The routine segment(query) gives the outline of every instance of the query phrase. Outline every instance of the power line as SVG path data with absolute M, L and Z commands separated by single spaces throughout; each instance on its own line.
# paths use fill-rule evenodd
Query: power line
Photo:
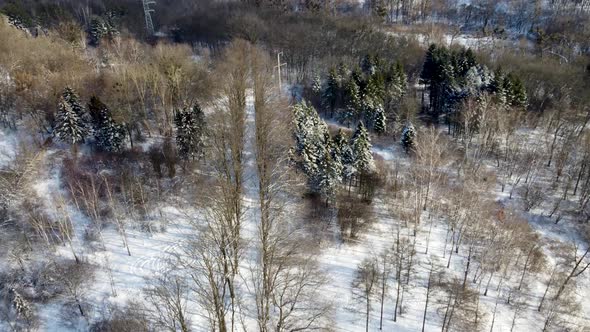
M 282 86 L 281 79 L 281 67 L 288 65 L 285 63 L 281 63 L 280 57 L 282 54 L 282 52 L 278 52 L 280 53 L 277 53 L 277 66 L 274 67 L 277 68 L 278 72 L 278 80 L 279 94 L 281 94 L 282 89 L 281 84 Z
M 142 0 L 144 11 L 146 24 L 146 28 L 150 36 L 154 35 L 154 27 L 153 22 L 151 17 L 151 13 L 156 11 L 155 10 L 150 8 L 150 6 L 156 4 L 156 2 L 152 0 Z

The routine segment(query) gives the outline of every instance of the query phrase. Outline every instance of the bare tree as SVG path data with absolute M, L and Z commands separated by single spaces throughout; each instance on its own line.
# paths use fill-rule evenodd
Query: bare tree
M 377 267 L 377 263 L 374 259 L 366 258 L 358 265 L 352 285 L 353 295 L 365 304 L 365 327 L 367 332 L 369 331 L 369 321 L 373 297 L 378 286 L 379 276 L 379 272 Z
M 148 300 L 152 307 L 150 313 L 152 319 L 157 327 L 172 332 L 180 331 L 185 332 L 190 332 L 190 322 L 188 318 L 187 309 L 189 290 L 188 286 L 183 278 L 175 274 L 171 271 L 160 276 L 154 277 L 150 282 L 151 285 L 144 291 Z
M 92 280 L 93 274 L 92 268 L 89 264 L 81 262 L 74 264 L 67 262 L 56 264 L 56 269 L 54 277 L 56 278 L 63 289 L 67 299 L 75 305 L 81 316 L 86 318 L 85 299 L 88 289 L 88 283 Z
M 445 162 L 444 156 L 448 153 L 448 144 L 441 136 L 439 131 L 434 127 L 430 127 L 420 132 L 417 136 L 417 141 L 415 147 L 415 153 L 417 161 L 415 169 L 419 174 L 418 178 L 421 187 L 425 187 L 423 195 L 423 210 L 427 209 L 430 196 L 433 184 L 437 183 L 442 174 L 441 168 Z

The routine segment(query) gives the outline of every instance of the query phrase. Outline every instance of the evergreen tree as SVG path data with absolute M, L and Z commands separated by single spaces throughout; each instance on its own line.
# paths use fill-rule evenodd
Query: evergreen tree
M 473 65 L 467 72 L 465 76 L 464 89 L 467 95 L 474 96 L 478 95 L 483 85 L 483 80 L 477 67 Z
M 509 74 L 507 78 L 511 81 L 510 86 L 511 90 L 509 94 L 510 98 L 510 105 L 516 107 L 523 108 L 527 108 L 528 100 L 526 90 L 522 82 L 519 77 L 513 74 Z
M 176 136 L 176 140 L 179 158 L 186 160 L 190 159 L 194 160 L 202 157 L 204 148 L 204 133 L 206 126 L 203 112 L 198 104 L 195 104 L 193 108 L 180 110 L 175 114 Z
M 85 138 L 88 133 L 85 122 L 65 99 L 62 97 L 58 105 L 58 109 L 55 122 L 53 129 L 53 133 L 55 137 L 64 142 L 74 145 L 84 142 Z
M 67 86 L 62 94 L 62 98 L 69 104 L 72 109 L 79 117 L 85 121 L 88 121 L 88 115 L 83 107 L 80 102 L 80 99 L 76 93 L 72 88 L 68 87 Z
M 375 132 L 379 134 L 383 134 L 386 130 L 386 118 L 385 113 L 383 109 L 383 107 L 379 106 L 376 111 L 375 114 L 375 118 L 373 122 L 373 128 Z
M 123 147 L 124 141 L 126 136 L 125 131 L 125 127 L 121 124 L 116 123 L 109 113 L 105 112 L 103 115 L 102 124 L 95 132 L 95 138 L 97 146 L 104 151 L 111 152 L 119 152 Z
M 350 76 L 352 80 L 354 80 L 357 85 L 362 92 L 364 89 L 363 73 L 362 72 L 360 68 L 361 67 L 356 66 L 352 71 Z
M 101 150 L 109 152 L 117 152 L 121 151 L 126 136 L 124 126 L 115 122 L 110 111 L 107 106 L 103 103 L 94 95 L 89 102 L 88 108 L 92 121 L 95 140 L 95 145 Z
M 501 68 L 499 68 L 494 72 L 494 76 L 492 80 L 489 90 L 495 95 L 497 102 L 500 106 L 507 105 L 508 101 L 508 94 L 505 88 L 504 82 L 505 80 L 505 76 Z
M 102 17 L 94 17 L 90 23 L 90 27 L 88 32 L 90 45 L 97 46 L 99 45 L 101 40 L 108 34 L 108 29 L 107 24 Z
M 352 164 L 353 168 L 353 172 L 356 174 L 365 174 L 373 171 L 374 167 L 374 163 L 372 154 L 371 149 L 371 145 L 369 136 L 367 130 L 362 121 L 358 125 L 355 132 L 352 137 L 350 143 L 351 151 L 352 149 L 353 160 Z
M 295 130 L 294 134 L 296 145 L 291 154 L 291 158 L 296 166 L 307 176 L 307 181 L 310 192 L 323 195 L 329 198 L 333 197 L 335 186 L 340 181 L 342 174 L 342 165 L 340 153 L 340 147 L 331 139 L 326 125 L 319 117 L 314 108 L 304 102 L 294 107 L 294 120 Z
M 391 65 L 390 69 L 388 70 L 387 75 L 385 81 L 386 90 L 388 93 L 387 95 L 392 99 L 397 101 L 401 99 L 405 93 L 407 88 L 407 77 L 400 62 L 395 62 L 397 63 Z
M 318 95 L 321 93 L 322 86 L 321 77 L 317 74 L 315 75 L 314 75 L 311 86 L 313 92 Z
M 340 154 L 340 161 L 342 165 L 342 178 L 347 179 L 354 174 L 354 156 L 350 145 L 347 138 L 341 128 L 337 134 L 334 138 L 333 143 L 335 147 L 339 150 Z
M 346 65 L 342 62 L 340 62 L 338 66 L 337 73 L 337 81 L 339 85 L 340 88 L 343 88 L 343 86 L 347 77 L 350 75 L 349 71 Z
M 424 64 L 420 75 L 420 79 L 426 84 L 430 84 L 435 76 L 435 72 L 437 71 L 436 56 L 437 51 L 437 47 L 435 44 L 431 44 L 428 49 L 426 55 Z
M 363 117 L 365 122 L 369 128 L 374 128 L 374 122 L 378 109 L 383 108 L 383 100 L 385 89 L 384 84 L 384 80 L 380 74 L 375 74 L 370 77 L 367 84 L 363 98 Z
M 340 156 L 334 148 L 329 140 L 325 144 L 325 149 L 321 155 L 321 157 L 318 161 L 317 174 L 313 182 L 317 193 L 324 195 L 328 199 L 332 199 L 335 194 L 335 190 L 337 186 L 341 181 L 343 166 L 340 160 Z
M 322 99 L 323 104 L 325 109 L 329 109 L 332 114 L 335 108 L 338 97 L 339 87 L 339 82 L 337 70 L 333 68 L 329 72 L 328 79 L 327 77 L 326 87 L 323 94 Z
M 13 288 L 9 290 L 12 295 L 12 306 L 13 306 L 18 317 L 24 320 L 29 320 L 32 316 L 32 311 L 30 306 L 28 302 Z
M 362 102 L 360 93 L 360 89 L 355 80 L 351 78 L 347 83 L 346 88 L 346 102 L 344 110 L 340 117 L 340 121 L 348 126 L 357 119 L 359 114 L 362 107 Z
M 413 150 L 415 144 L 415 140 L 416 132 L 414 127 L 412 123 L 408 122 L 404 127 L 402 132 L 401 143 L 406 153 L 409 153 L 409 151 Z
M 371 0 L 371 10 L 373 15 L 378 18 L 382 21 L 384 21 L 387 15 L 387 6 L 384 0 Z
M 368 54 L 366 55 L 365 55 L 361 61 L 361 67 L 362 71 L 368 75 L 372 75 L 376 73 L 377 69 L 377 64 L 374 57 Z
M 115 36 L 119 34 L 119 32 L 116 27 L 116 21 L 118 18 L 118 14 L 114 12 L 110 11 L 103 16 L 96 16 L 91 20 L 89 29 L 88 33 L 89 39 L 90 44 L 94 46 L 99 46 L 102 39 L 105 38 L 111 39 Z

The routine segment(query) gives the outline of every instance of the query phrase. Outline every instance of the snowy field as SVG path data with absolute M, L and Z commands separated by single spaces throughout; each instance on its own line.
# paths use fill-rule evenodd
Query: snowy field
M 130 255 L 124 246 L 122 234 L 114 227 L 106 227 L 102 233 L 104 248 L 90 248 L 84 240 L 90 220 L 70 202 L 65 206 L 74 226 L 73 250 L 89 263 L 98 267 L 95 277 L 88 287 L 86 297 L 93 307 L 90 321 L 103 315 L 110 305 L 124 305 L 129 301 L 145 301 L 143 290 L 148 284 L 148 279 L 167 270 L 167 261 L 180 253 L 180 248 L 185 241 L 194 236 L 194 229 L 190 224 L 202 218 L 199 211 L 188 206 L 158 206 L 157 224 L 163 229 L 150 233 L 133 226 L 127 229 L 126 234 Z M 354 241 L 344 242 L 339 241 L 337 226 L 327 227 L 318 262 L 330 280 L 319 296 L 332 300 L 334 307 L 334 331 L 352 332 L 364 330 L 364 304 L 354 299 L 351 288 L 357 266 L 367 257 L 375 256 L 385 248 L 391 247 L 395 237 L 395 230 L 403 223 L 391 213 L 390 204 L 386 198 L 378 196 L 373 205 L 376 221 Z M 393 322 L 393 310 L 395 303 L 395 293 L 391 289 L 385 297 L 383 331 L 421 331 L 430 263 L 434 263 L 446 272 L 461 277 L 465 267 L 465 251 L 461 250 L 451 258 L 449 270 L 445 267 L 449 254 L 447 221 L 426 211 L 422 215 L 416 238 L 415 274 L 403 293 L 402 314 Z M 48 151 L 43 171 L 34 186 L 43 206 L 51 213 L 57 211 L 55 193 L 64 192 L 58 165 L 60 157 L 59 151 Z M 256 205 L 257 193 L 252 142 L 246 143 L 246 187 L 243 200 L 247 209 L 243 235 L 246 243 L 252 243 L 256 232 Z M 513 309 L 502 300 L 496 288 L 492 286 L 486 297 L 481 295 L 479 303 L 485 330 L 489 330 L 494 309 L 497 305 L 493 331 L 511 331 Z M 544 317 L 535 309 L 546 280 L 529 278 L 528 304 L 514 326 L 514 331 L 542 331 Z M 569 241 L 576 236 L 575 229 L 564 223 L 557 225 L 542 216 L 543 208 L 524 215 L 542 238 Z M 83 320 L 64 325 L 61 313 L 61 301 L 56 301 L 38 306 L 43 331 L 84 331 L 88 323 Z M 572 317 L 571 324 L 575 330 L 587 331 L 590 326 L 590 300 L 590 272 L 580 276 L 577 296 L 582 302 L 581 316 Z M 373 154 L 383 160 L 386 167 L 411 167 L 411 162 L 398 144 L 383 146 L 374 143 Z M 425 331 L 438 331 L 442 324 L 442 296 L 434 292 L 426 314 Z M 15 138 L 8 133 L 0 131 L 0 162 L 8 163 L 16 146 Z M 192 300 L 188 299 L 188 310 L 194 331 L 207 331 L 203 315 L 198 312 Z M 379 330 L 380 303 L 375 299 L 371 309 L 370 332 Z M 507 192 L 501 193 L 499 184 L 493 194 L 494 200 L 505 205 L 516 204 L 517 199 L 509 200 Z M 254 117 L 252 96 L 248 100 L 247 137 L 252 137 Z M 254 248 L 249 245 L 242 269 L 247 274 L 248 265 L 254 261 Z M 245 325 L 250 331 L 257 330 L 249 310 L 244 308 Z M 73 259 L 71 248 L 59 247 L 57 254 Z M 411 227 L 402 229 L 412 239 Z

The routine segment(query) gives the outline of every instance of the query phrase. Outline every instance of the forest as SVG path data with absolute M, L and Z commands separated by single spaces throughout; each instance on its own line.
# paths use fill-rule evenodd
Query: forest
M 590 327 L 590 0 L 90 0 L 0 0 L 0 332 L 32 331 L 153 332 L 449 331 L 588 331 Z

